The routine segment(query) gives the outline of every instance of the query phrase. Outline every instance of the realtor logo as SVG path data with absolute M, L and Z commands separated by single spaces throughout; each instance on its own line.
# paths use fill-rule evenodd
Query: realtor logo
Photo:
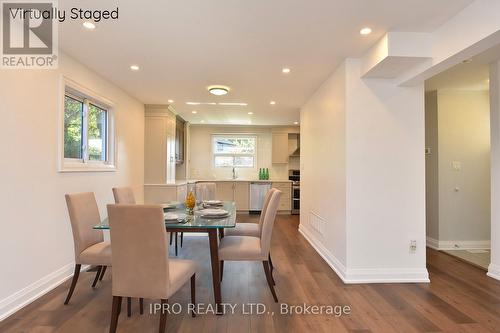
M 1 3 L 2 16 L 2 46 L 1 63 L 0 68 L 5 69 L 30 69 L 57 68 L 58 61 L 57 34 L 57 20 L 53 20 L 53 13 L 57 8 L 54 1 L 34 2 L 17 2 L 9 1 Z

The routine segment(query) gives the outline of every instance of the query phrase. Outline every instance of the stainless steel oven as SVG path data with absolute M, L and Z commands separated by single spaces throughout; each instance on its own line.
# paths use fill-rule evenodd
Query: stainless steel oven
M 300 213 L 300 170 L 289 170 L 289 178 L 292 182 L 292 188 L 291 205 L 292 209 L 291 213 L 295 215 L 301 214 Z

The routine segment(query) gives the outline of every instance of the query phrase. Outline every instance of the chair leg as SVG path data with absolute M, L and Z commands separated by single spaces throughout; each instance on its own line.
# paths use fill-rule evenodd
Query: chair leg
M 127 297 L 127 316 L 130 317 L 131 317 L 131 297 Z
M 183 243 L 183 232 L 181 232 L 180 235 L 180 246 L 182 249 Z
M 99 266 L 98 265 L 97 270 L 92 286 L 92 288 L 95 288 L 101 273 L 102 267 L 103 266 Z
M 272 294 L 275 302 L 277 303 L 278 301 L 278 299 L 275 292 L 272 278 L 270 270 L 268 261 L 263 261 L 263 265 L 266 276 L 267 281 Z
M 144 299 L 142 298 L 139 299 L 140 310 L 140 314 L 143 315 L 144 313 Z
M 99 281 L 103 281 L 102 280 L 106 271 L 107 266 L 103 266 L 102 270 L 101 271 L 100 278 L 99 276 Z
M 194 307 L 196 303 L 195 292 L 195 274 L 193 274 L 191 278 L 191 304 L 193 304 L 193 308 Z M 196 315 L 196 313 L 193 309 L 192 313 L 192 317 L 195 317 Z
M 269 261 L 270 271 L 273 284 L 274 286 L 275 284 L 275 283 L 274 279 L 273 274 L 274 267 L 271 259 L 270 252 L 268 256 Z
M 167 303 L 168 300 L 162 299 L 161 300 L 161 305 L 160 320 L 159 329 L 159 333 L 164 333 L 166 329 L 166 323 L 167 315 L 167 311 L 164 311 L 163 306 L 163 304 Z
M 113 296 L 112 310 L 110 327 L 109 332 L 111 333 L 115 333 L 117 328 L 118 319 L 121 309 L 122 297 L 120 296 Z
M 68 292 L 66 299 L 64 303 L 66 305 L 68 304 L 71 297 L 74 291 L 76 284 L 77 283 L 81 267 L 81 264 L 76 264 L 75 266 L 74 273 L 69 291 Z
M 223 277 L 224 266 L 224 262 L 222 259 L 220 262 L 220 281 L 222 281 Z
M 170 232 L 170 238 L 169 245 L 172 245 L 173 236 L 173 232 Z
M 176 231 L 175 233 L 174 239 L 175 243 L 175 256 L 179 255 L 178 254 L 178 236 Z

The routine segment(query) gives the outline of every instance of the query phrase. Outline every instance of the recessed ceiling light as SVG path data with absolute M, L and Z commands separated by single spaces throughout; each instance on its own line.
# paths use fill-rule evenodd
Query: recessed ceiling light
M 362 28 L 360 31 L 360 34 L 363 35 L 369 35 L 372 31 L 372 29 L 368 27 L 364 27 L 366 28 Z
M 294 124 L 297 125 L 300 123 L 297 121 L 295 121 Z
M 96 28 L 95 24 L 91 22 L 87 21 L 85 21 L 84 23 L 83 21 L 83 26 L 87 29 L 92 30 Z
M 204 120 L 200 120 L 200 123 L 204 123 L 205 121 Z
M 193 110 L 192 112 L 193 114 L 197 114 L 197 111 Z
M 170 99 L 169 98 L 168 103 L 172 104 L 173 102 L 174 104 L 174 100 Z
M 270 101 L 271 106 L 272 105 L 275 105 L 277 103 L 274 101 Z
M 212 94 L 218 96 L 226 95 L 230 90 L 230 88 L 226 86 L 218 85 L 215 85 L 207 87 L 208 91 Z
M 248 112 L 249 115 L 253 115 L 253 112 Z
M 472 61 L 472 59 L 466 59 L 461 62 L 463 63 L 471 63 Z
M 130 69 L 134 71 L 138 71 L 140 69 L 139 66 L 135 65 L 131 65 L 130 68 Z
M 283 68 L 282 71 L 282 73 L 286 74 L 290 73 L 291 69 L 290 71 L 290 68 Z

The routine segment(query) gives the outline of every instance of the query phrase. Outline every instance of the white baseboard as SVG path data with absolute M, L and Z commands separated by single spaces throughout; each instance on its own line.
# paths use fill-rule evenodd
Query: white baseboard
M 346 268 L 329 250 L 325 248 L 321 242 L 317 241 L 310 231 L 309 231 L 307 227 L 300 223 L 299 226 L 299 231 L 309 243 L 316 251 L 335 272 L 342 280 L 346 284 Z
M 344 283 L 348 284 L 365 283 L 426 283 L 430 282 L 428 272 L 426 268 L 419 269 L 415 268 L 381 268 L 353 269 L 347 268 L 327 249 L 314 237 L 313 233 L 308 230 L 307 226 L 300 224 L 299 227 L 299 231 L 330 267 L 334 270 Z
M 51 273 L 22 289 L 4 299 L 0 300 L 0 322 L 6 318 L 50 291 L 58 286 L 73 276 L 74 268 L 74 263 L 70 263 Z M 82 266 L 82 271 L 86 270 L 89 266 Z
M 490 263 L 487 274 L 488 276 L 497 280 L 500 280 L 500 265 L 495 265 L 497 264 Z
M 439 240 L 429 237 L 426 238 L 427 247 L 437 250 L 463 250 L 486 249 L 491 249 L 491 241 L 487 240 L 472 241 L 468 240 L 464 241 L 453 240 L 449 241 L 443 241 Z

